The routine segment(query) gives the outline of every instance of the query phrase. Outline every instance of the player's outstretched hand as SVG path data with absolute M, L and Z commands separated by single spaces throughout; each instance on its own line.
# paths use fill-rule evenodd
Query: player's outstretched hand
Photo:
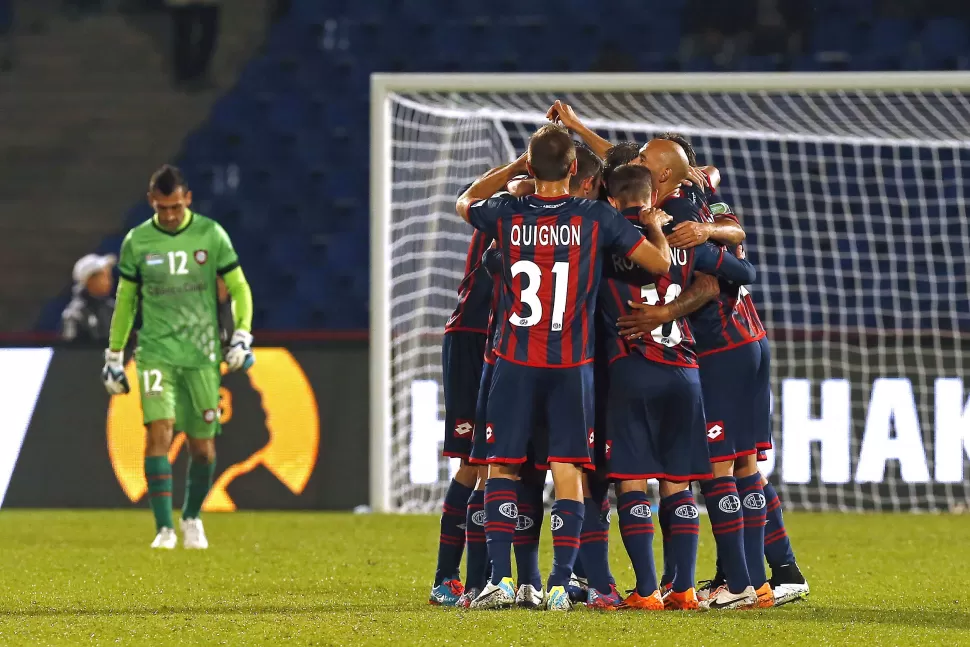
M 112 351 L 108 349 L 104 352 L 105 359 L 105 363 L 101 373 L 101 377 L 107 392 L 111 395 L 127 394 L 130 390 L 130 386 L 124 370 L 124 360 L 123 351 Z
M 672 247 L 683 249 L 695 247 L 702 244 L 708 240 L 710 236 L 710 228 L 707 223 L 689 221 L 676 224 L 671 233 L 667 238 L 668 244 Z
M 252 334 L 242 330 L 237 330 L 232 335 L 229 348 L 224 356 L 230 371 L 247 370 L 256 362 L 251 348 L 252 344 Z
M 551 121 L 562 125 L 570 130 L 576 130 L 582 123 L 571 106 L 565 103 L 560 100 L 556 100 L 552 107 L 547 111 L 546 117 Z
M 701 168 L 697 167 L 690 167 L 688 173 L 688 178 L 683 181 L 682 184 L 688 186 L 695 185 L 704 190 L 708 185 L 708 178 Z
M 651 305 L 629 301 L 628 303 L 632 310 L 630 314 L 619 317 L 617 323 L 620 335 L 629 339 L 637 339 L 650 334 L 655 329 L 672 320 L 665 305 Z
M 640 223 L 646 226 L 652 225 L 660 229 L 666 224 L 672 221 L 672 216 L 658 208 L 652 207 L 643 207 L 640 212 Z

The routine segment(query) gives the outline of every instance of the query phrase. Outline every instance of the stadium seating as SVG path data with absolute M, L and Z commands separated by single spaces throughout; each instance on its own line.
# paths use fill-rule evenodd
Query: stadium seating
M 665 3 L 664 22 L 649 21 L 641 0 L 615 0 L 606 12 L 596 0 L 565 0 L 553 16 L 537 1 L 448 2 L 444 0 L 330 0 L 294 0 L 290 13 L 272 29 L 262 54 L 250 62 L 231 91 L 216 104 L 206 124 L 186 138 L 178 161 L 189 175 L 198 208 L 223 223 L 236 243 L 254 290 L 257 329 L 358 328 L 367 327 L 368 273 L 368 76 L 373 71 L 585 71 L 597 68 L 604 50 L 618 50 L 627 60 L 622 69 L 705 71 L 736 69 L 745 71 L 943 69 L 967 68 L 967 25 L 952 18 L 925 16 L 917 20 L 874 17 L 873 1 L 831 0 L 815 3 L 812 26 L 801 50 L 749 56 L 743 51 L 727 62 L 707 51 L 683 58 L 683 44 L 694 23 L 686 0 Z M 146 206 L 131 209 L 125 228 L 148 216 Z M 116 251 L 121 230 L 106 239 L 101 248 Z M 611 14 L 622 11 L 631 19 L 617 22 Z

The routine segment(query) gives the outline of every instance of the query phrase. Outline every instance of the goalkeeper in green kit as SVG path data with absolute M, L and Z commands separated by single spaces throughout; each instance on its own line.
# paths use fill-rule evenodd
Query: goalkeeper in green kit
M 192 195 L 179 169 L 165 165 L 150 179 L 148 199 L 155 211 L 153 218 L 132 229 L 123 241 L 118 264 L 120 278 L 102 379 L 110 395 L 124 394 L 131 390 L 124 370 L 123 351 L 132 328 L 140 300 L 142 320 L 135 357 L 142 409 L 147 435 L 144 468 L 157 534 L 151 547 L 172 549 L 177 545 L 172 506 L 172 470 L 167 456 L 176 428 L 186 433 L 190 455 L 181 526 L 185 548 L 205 549 L 208 545 L 199 513 L 213 481 L 215 469 L 215 437 L 220 431 L 219 395 L 222 348 L 218 319 L 217 277 L 222 276 L 232 299 L 235 329 L 224 357 L 230 370 L 248 369 L 254 360 L 251 348 L 252 294 L 227 234 L 219 224 L 189 209 Z

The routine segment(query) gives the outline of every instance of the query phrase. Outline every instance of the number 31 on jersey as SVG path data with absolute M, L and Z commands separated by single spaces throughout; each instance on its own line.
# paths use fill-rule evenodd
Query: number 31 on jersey
M 518 274 L 525 274 L 528 280 L 518 299 L 530 308 L 530 315 L 526 317 L 514 312 L 510 314 L 509 321 L 512 325 L 520 327 L 531 327 L 536 325 L 541 321 L 543 314 L 543 308 L 538 294 L 543 277 L 541 268 L 534 262 L 527 260 L 519 260 L 510 267 L 513 280 Z M 569 271 L 569 263 L 562 261 L 553 263 L 552 274 L 554 284 L 553 307 L 551 326 L 551 330 L 556 331 L 562 330 L 567 298 Z

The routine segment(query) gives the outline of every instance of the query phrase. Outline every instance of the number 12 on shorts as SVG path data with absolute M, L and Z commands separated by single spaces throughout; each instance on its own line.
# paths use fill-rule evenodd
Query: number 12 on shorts
M 158 393 L 163 391 L 162 382 L 162 372 L 158 369 L 142 370 L 143 387 L 144 393 Z
M 519 296 L 519 300 L 530 308 L 530 315 L 526 317 L 514 312 L 510 314 L 509 321 L 512 325 L 520 327 L 531 327 L 537 325 L 541 320 L 543 313 L 543 307 L 538 295 L 542 279 L 542 270 L 535 262 L 527 260 L 519 260 L 510 267 L 512 279 L 521 274 L 525 274 L 528 280 L 526 285 Z M 569 262 L 559 261 L 553 264 L 552 271 L 554 284 L 553 305 L 551 328 L 554 332 L 562 330 L 568 292 L 569 270 Z

